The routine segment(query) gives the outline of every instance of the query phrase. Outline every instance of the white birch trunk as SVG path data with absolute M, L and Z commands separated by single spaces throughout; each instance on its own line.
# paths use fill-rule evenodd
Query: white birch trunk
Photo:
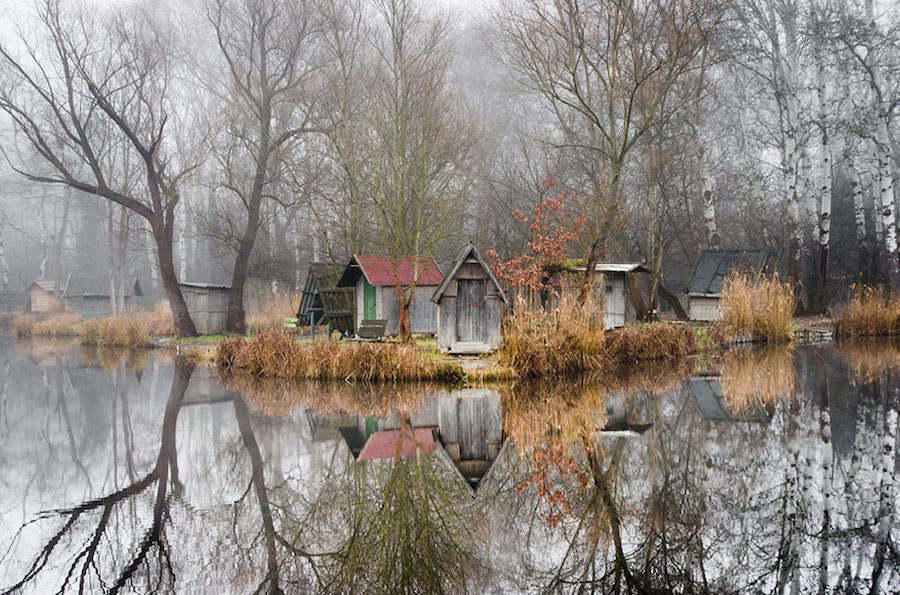
M 717 250 L 720 246 L 720 242 L 716 222 L 715 204 L 713 199 L 711 173 L 711 167 L 709 162 L 708 151 L 701 149 L 700 154 L 701 182 L 701 189 L 703 209 L 703 216 L 707 239 L 708 246 Z
M 869 147 L 869 180 L 871 190 L 868 197 L 871 201 L 870 206 L 873 217 L 874 239 L 877 246 L 882 244 L 883 237 L 882 218 L 879 216 L 880 210 L 879 206 L 881 193 L 881 177 L 879 153 L 877 144 L 874 139 L 869 139 L 868 143 Z
M 858 169 L 854 166 L 850 168 L 851 183 L 853 198 L 855 226 L 857 243 L 860 245 L 866 241 L 867 232 L 866 227 L 865 209 L 863 187 L 862 180 Z
M 893 181 L 893 158 L 886 120 L 882 119 L 880 123 L 879 146 L 880 196 L 879 207 L 884 246 L 886 254 L 888 273 L 892 281 L 896 282 L 900 276 L 900 262 L 898 258 L 897 230 L 895 218 L 895 195 Z
M 816 82 L 821 139 L 820 150 L 820 193 L 821 197 L 820 208 L 818 216 L 820 257 L 825 259 L 825 263 L 820 263 L 820 267 L 826 266 L 830 239 L 832 191 L 832 157 L 828 131 L 828 115 L 826 73 L 822 48 L 817 48 L 817 73 Z M 820 281 L 825 284 L 825 278 Z

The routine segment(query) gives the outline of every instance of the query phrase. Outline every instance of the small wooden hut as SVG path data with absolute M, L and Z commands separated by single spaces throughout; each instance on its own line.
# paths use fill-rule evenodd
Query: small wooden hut
M 461 354 L 473 354 L 490 352 L 499 348 L 501 340 L 501 303 L 508 303 L 507 298 L 496 278 L 473 244 L 469 242 L 462 249 L 448 274 L 435 291 L 431 299 L 438 305 L 438 345 L 441 350 Z
M 639 263 L 600 263 L 595 266 L 595 272 L 602 274 L 602 279 L 604 326 L 607 329 L 624 327 L 627 320 L 636 318 L 636 309 L 634 305 L 635 295 L 640 291 L 633 275 L 637 273 L 649 274 L 649 270 Z
M 400 304 L 397 291 L 397 282 L 402 287 L 409 287 L 415 282 L 415 288 L 409 310 L 411 332 L 418 334 L 434 334 L 437 330 L 437 306 L 429 299 L 443 279 L 440 269 L 432 258 L 420 257 L 415 265 L 412 257 L 402 258 L 396 262 L 396 275 L 391 257 L 380 255 L 354 255 L 343 272 L 336 286 L 355 288 L 355 325 L 357 329 L 363 320 L 386 320 L 385 335 L 399 334 Z
M 731 273 L 737 271 L 748 274 L 756 280 L 768 272 L 772 265 L 772 254 L 766 250 L 703 250 L 698 258 L 688 284 L 687 290 L 690 302 L 690 320 L 712 322 L 720 319 L 721 315 L 719 304 L 725 278 Z
M 53 292 L 57 281 L 51 280 L 35 280 L 29 285 L 27 289 L 29 297 L 29 312 L 36 314 L 43 314 L 57 311 L 61 309 L 62 305 L 62 300 Z M 64 288 L 66 283 L 63 282 L 57 287 L 61 293 Z
M 65 285 L 63 299 L 66 309 L 82 313 L 84 315 L 108 315 L 110 311 L 111 288 L 110 290 L 111 278 L 106 275 L 87 275 L 81 276 L 71 275 Z M 124 276 L 122 285 L 123 295 L 122 300 L 126 309 L 130 308 L 134 302 L 135 298 L 144 295 L 137 276 Z
M 341 276 L 341 271 L 330 263 L 312 262 L 309 267 L 305 284 L 297 314 L 298 324 L 308 324 L 310 328 L 310 335 L 315 338 L 315 329 L 320 325 L 327 325 L 329 336 L 333 330 L 338 330 L 342 336 L 354 333 L 354 303 L 353 288 L 336 288 L 337 283 Z
M 231 287 L 204 283 L 183 282 L 179 284 L 187 308 L 199 334 L 220 334 L 226 332 L 226 327 L 229 298 Z

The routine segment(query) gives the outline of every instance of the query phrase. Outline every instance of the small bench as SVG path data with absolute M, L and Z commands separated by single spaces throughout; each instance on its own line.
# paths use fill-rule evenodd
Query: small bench
M 386 330 L 387 320 L 381 319 L 370 319 L 368 320 L 362 320 L 359 325 L 356 332 L 357 338 L 361 340 L 376 341 L 383 339 Z
M 298 326 L 298 318 L 292 318 L 288 317 L 284 320 L 283 327 L 282 325 L 283 330 L 295 332 Z
M 109 317 L 110 313 L 107 311 L 82 311 L 81 316 L 82 320 L 97 318 L 102 318 Z

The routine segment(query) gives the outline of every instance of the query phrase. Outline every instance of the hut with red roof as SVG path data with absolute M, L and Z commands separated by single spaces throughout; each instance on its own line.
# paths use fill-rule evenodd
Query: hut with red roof
M 399 333 L 400 312 L 400 302 L 397 290 L 398 282 L 402 289 L 414 286 L 413 295 L 409 310 L 410 330 L 416 334 L 433 334 L 437 332 L 438 306 L 430 300 L 436 288 L 443 280 L 443 274 L 434 260 L 428 257 L 407 257 L 394 260 L 388 256 L 378 255 L 354 255 L 344 270 L 337 287 L 355 287 L 355 321 L 357 329 L 363 320 L 386 320 L 385 335 L 395 335 Z

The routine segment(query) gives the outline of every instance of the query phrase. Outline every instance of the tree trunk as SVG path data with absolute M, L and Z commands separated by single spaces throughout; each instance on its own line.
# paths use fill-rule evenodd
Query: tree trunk
M 832 192 L 832 159 L 830 142 L 827 125 L 827 110 L 826 81 L 824 61 L 821 52 L 817 52 L 818 63 L 816 84 L 819 107 L 819 123 L 821 135 L 820 158 L 820 177 L 821 181 L 819 189 L 821 195 L 818 221 L 819 225 L 819 239 L 818 270 L 815 305 L 819 312 L 823 312 L 827 298 Z
M 707 151 L 701 148 L 700 153 L 701 183 L 701 190 L 703 209 L 703 216 L 706 233 L 707 245 L 713 249 L 719 249 L 720 243 L 716 222 L 716 216 L 712 190 L 711 169 Z
M 171 307 L 176 335 L 182 337 L 192 337 L 197 336 L 197 331 L 189 313 L 179 286 L 174 264 L 173 243 L 160 214 L 159 215 L 151 221 L 151 228 L 157 249 L 161 280 Z
M 398 294 L 399 314 L 399 331 L 401 338 L 404 342 L 410 341 L 412 337 L 409 310 L 415 288 L 415 284 L 408 289 L 410 295 L 407 297 L 406 291 L 400 284 L 395 282 L 395 288 Z
M 880 200 L 880 217 L 887 263 L 887 272 L 890 282 L 893 287 L 900 285 L 900 260 L 898 260 L 898 251 L 897 228 L 895 218 L 895 195 L 893 183 L 893 159 L 887 127 L 886 116 L 882 116 L 880 124 L 879 144 Z

